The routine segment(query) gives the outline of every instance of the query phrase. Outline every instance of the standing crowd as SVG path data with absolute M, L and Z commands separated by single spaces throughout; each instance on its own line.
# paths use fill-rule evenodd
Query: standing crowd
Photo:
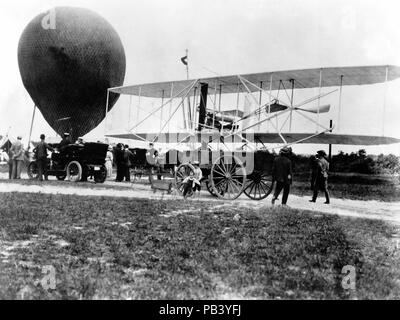
M 132 164 L 131 159 L 132 161 L 133 154 L 129 149 L 129 145 L 125 145 L 121 143 L 119 143 L 116 147 L 114 151 L 114 157 L 117 170 L 117 175 L 115 180 L 116 182 L 120 182 L 124 181 L 129 182 L 131 181 L 130 172 L 130 168 Z M 111 158 L 111 151 L 110 149 L 110 153 L 107 158 Z M 111 162 L 109 162 L 109 168 L 111 164 Z
M 8 163 L 9 167 L 9 179 L 20 180 L 22 171 L 27 157 L 22 141 L 22 137 L 18 135 L 16 143 L 15 141 L 10 148 L 8 154 L 5 150 L 1 150 L 0 154 L 2 163 Z
M 293 167 L 291 158 L 292 152 L 292 148 L 284 147 L 274 160 L 272 168 L 272 184 L 276 186 L 273 194 L 272 203 L 274 206 L 283 190 L 282 199 L 282 205 L 286 207 L 293 182 Z M 109 145 L 105 160 L 105 165 L 107 172 L 107 178 L 112 180 L 113 174 L 113 167 L 116 166 L 116 182 L 131 182 L 131 174 L 130 170 L 134 156 L 127 144 L 118 143 L 115 148 Z M 316 155 L 311 158 L 311 189 L 313 193 L 312 198 L 310 202 L 315 203 L 321 190 L 325 197 L 325 204 L 330 204 L 330 194 L 328 188 L 328 178 L 330 166 L 328 161 L 326 152 L 321 150 Z M 9 167 L 9 179 L 21 179 L 21 174 L 24 163 L 26 160 L 26 154 L 23 145 L 21 136 L 18 136 L 17 141 L 13 143 L 8 154 L 2 150 L 0 154 L 2 162 L 8 161 Z M 40 141 L 34 149 L 35 158 L 38 166 L 38 178 L 40 181 L 47 180 L 48 151 L 55 151 L 52 147 L 45 142 L 45 135 L 40 135 Z M 184 196 L 201 190 L 201 182 L 203 178 L 198 163 L 194 163 L 195 172 L 184 181 L 187 186 L 184 191 Z M 152 170 L 158 167 L 158 151 L 154 148 L 154 144 L 150 143 L 146 155 L 146 159 Z M 71 144 L 68 133 L 64 133 L 62 141 L 58 144 L 58 151 L 61 153 L 64 148 Z M 84 143 L 83 139 L 79 138 L 76 144 L 83 145 Z M 161 179 L 161 175 L 157 178 Z

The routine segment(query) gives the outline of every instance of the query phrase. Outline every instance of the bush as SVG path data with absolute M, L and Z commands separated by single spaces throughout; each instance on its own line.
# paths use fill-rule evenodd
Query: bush
M 330 172 L 372 174 L 400 174 L 400 158 L 392 154 L 388 155 L 384 155 L 382 154 L 378 156 L 368 155 L 363 148 L 356 153 L 345 154 L 343 151 L 332 157 Z M 311 168 L 310 163 L 310 156 L 298 155 L 293 154 L 291 158 L 293 162 L 293 169 L 295 174 L 304 173 L 309 173 Z
M 400 159 L 394 155 L 393 154 L 387 155 L 380 154 L 377 158 L 374 163 L 375 164 L 374 168 L 376 173 L 399 174 L 400 172 Z

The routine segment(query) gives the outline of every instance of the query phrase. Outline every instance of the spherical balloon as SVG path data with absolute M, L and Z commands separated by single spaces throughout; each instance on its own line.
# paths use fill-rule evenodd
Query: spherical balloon
M 107 89 L 123 85 L 126 67 L 126 60 L 123 45 L 117 33 L 107 21 L 96 13 L 86 9 L 71 7 L 58 7 L 35 17 L 24 30 L 19 42 L 18 53 L 18 62 L 23 83 L 34 102 L 52 128 L 60 134 L 71 131 L 73 137 L 83 136 L 96 127 L 104 119 L 106 112 Z M 110 94 L 109 103 L 109 111 L 120 97 L 116 94 Z

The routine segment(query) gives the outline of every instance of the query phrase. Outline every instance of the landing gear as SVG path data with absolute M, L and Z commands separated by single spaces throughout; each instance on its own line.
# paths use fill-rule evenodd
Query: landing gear
M 244 191 L 247 197 L 253 200 L 260 201 L 268 197 L 271 193 L 273 188 L 272 179 L 268 173 L 259 171 L 254 171 L 248 178 L 248 183 Z
M 243 193 L 246 183 L 246 170 L 244 165 L 237 157 L 233 156 L 223 156 L 218 159 L 214 163 L 211 170 L 211 184 L 214 192 L 218 198 L 228 200 L 232 200 L 236 199 Z

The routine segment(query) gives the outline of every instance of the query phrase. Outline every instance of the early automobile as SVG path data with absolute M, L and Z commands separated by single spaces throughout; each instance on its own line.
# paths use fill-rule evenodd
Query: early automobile
M 106 179 L 107 173 L 105 162 L 108 145 L 100 143 L 86 143 L 82 145 L 72 144 L 67 146 L 60 151 L 57 149 L 58 145 L 51 145 L 54 149 L 47 163 L 47 176 L 55 176 L 59 180 L 64 180 L 66 179 L 72 182 L 85 181 L 90 177 L 93 177 L 96 183 L 104 183 Z M 36 161 L 32 161 L 28 167 L 28 174 L 31 179 L 38 179 L 38 166 Z

